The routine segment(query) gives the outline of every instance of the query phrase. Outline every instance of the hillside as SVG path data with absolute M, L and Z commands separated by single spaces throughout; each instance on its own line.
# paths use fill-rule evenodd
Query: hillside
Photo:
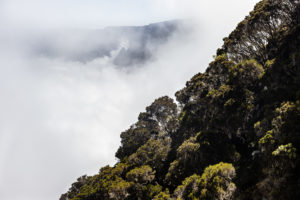
M 121 134 L 121 145 L 116 153 L 119 162 L 113 167 L 107 166 L 100 169 L 99 173 L 93 176 L 82 176 L 72 185 L 68 192 L 62 195 L 60 200 L 98 200 L 102 199 L 121 200 L 142 200 L 153 199 L 157 200 L 238 199 L 300 199 L 300 161 L 299 157 L 300 143 L 300 6 L 299 0 L 262 0 L 224 41 L 223 46 L 218 49 L 214 60 L 209 65 L 205 73 L 196 74 L 187 82 L 185 87 L 176 93 L 177 105 L 174 100 L 166 96 L 157 99 L 140 114 L 137 122 Z
M 32 42 L 34 44 L 32 48 L 33 53 L 47 57 L 54 58 L 58 58 L 85 63 L 100 58 L 111 57 L 113 64 L 119 67 L 127 67 L 144 64 L 152 59 L 154 53 L 160 46 L 164 44 L 176 33 L 184 35 L 187 34 L 188 26 L 179 20 L 173 20 L 141 26 L 130 26 L 108 27 L 96 30 L 69 30 L 69 32 L 48 33 Z M 81 46 L 82 48 L 73 49 L 77 46 Z

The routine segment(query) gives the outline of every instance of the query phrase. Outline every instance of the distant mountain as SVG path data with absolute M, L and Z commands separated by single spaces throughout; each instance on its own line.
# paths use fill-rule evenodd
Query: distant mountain
M 153 52 L 160 46 L 164 44 L 176 33 L 183 33 L 187 30 L 187 26 L 180 20 L 172 20 L 174 21 L 169 21 L 151 24 L 143 26 L 131 26 L 109 27 L 100 30 L 84 31 L 71 31 L 46 36 L 48 37 L 41 38 L 33 50 L 35 54 L 55 58 L 61 58 L 74 61 L 84 62 L 88 62 L 98 58 L 108 57 L 112 59 L 112 63 L 117 66 L 125 67 L 142 64 L 152 59 L 153 59 Z M 74 49 L 73 46 L 81 46 L 81 49 Z

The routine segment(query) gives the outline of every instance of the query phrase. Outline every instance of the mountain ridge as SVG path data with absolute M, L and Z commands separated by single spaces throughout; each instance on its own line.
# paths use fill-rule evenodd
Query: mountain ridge
M 118 67 L 140 66 L 147 62 L 149 62 L 154 59 L 153 54 L 160 46 L 164 44 L 176 33 L 184 35 L 187 34 L 187 30 L 190 26 L 183 20 L 171 20 L 169 21 L 159 22 L 141 26 L 123 26 L 107 27 L 102 29 L 80 32 L 82 31 L 71 31 L 72 34 L 65 34 L 63 33 L 45 36 L 48 39 L 41 38 L 37 44 L 32 50 L 34 54 L 46 57 L 57 58 L 86 63 L 86 62 L 90 62 L 96 59 L 107 57 L 112 57 L 111 53 L 115 51 L 119 51 L 117 55 L 112 60 L 112 64 Z M 82 46 L 82 49 L 74 49 L 73 46 Z

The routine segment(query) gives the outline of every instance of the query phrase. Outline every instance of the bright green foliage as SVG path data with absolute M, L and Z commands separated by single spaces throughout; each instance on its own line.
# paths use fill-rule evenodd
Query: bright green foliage
M 281 145 L 274 151 L 272 153 L 273 156 L 277 156 L 288 157 L 290 159 L 295 159 L 296 157 L 296 147 L 295 149 L 291 143 L 288 144 L 284 145 Z
M 102 168 L 101 168 L 99 173 L 101 178 L 106 179 L 110 179 L 114 177 L 115 176 L 121 176 L 125 174 L 123 173 L 126 173 L 129 167 L 126 163 L 119 163 L 114 167 L 106 166 Z
M 266 144 L 274 144 L 275 142 L 274 138 L 272 134 L 272 131 L 268 131 L 265 135 L 266 136 L 264 136 L 259 140 L 259 144 L 263 145 Z
M 197 174 L 202 173 L 205 167 L 211 164 L 217 163 L 223 160 L 234 161 L 237 159 L 234 146 L 227 143 L 228 139 L 226 136 L 220 133 L 212 131 L 201 131 L 194 136 L 183 142 L 177 149 L 177 155 L 176 159 L 171 163 L 166 176 L 165 180 L 170 184 L 175 184 L 179 183 L 187 176 L 197 173 Z M 213 154 L 213 157 L 209 156 Z
M 153 200 L 170 200 L 170 194 L 168 189 L 165 190 L 167 191 L 163 191 L 156 195 Z
M 79 192 L 82 186 L 84 186 L 88 181 L 90 177 L 88 177 L 85 175 L 83 176 L 78 178 L 77 181 L 78 182 L 74 182 L 69 190 L 69 192 L 65 194 L 60 197 L 60 200 L 63 200 L 67 198 L 70 199 L 74 198 Z
M 219 164 L 207 167 L 201 177 L 201 185 L 203 189 L 201 191 L 201 197 L 205 199 L 231 199 L 234 192 L 236 188 L 234 183 L 230 181 L 236 176 L 235 170 L 232 164 L 224 163 L 219 163 Z
M 221 163 L 207 167 L 204 171 L 201 177 L 195 174 L 185 179 L 182 183 L 182 185 L 177 188 L 174 193 L 177 199 L 196 200 L 205 199 L 207 200 L 212 199 L 231 199 L 234 192 L 236 188 L 234 183 L 230 181 L 235 177 L 235 171 L 234 167 L 230 164 L 221 162 Z
M 101 183 L 99 181 L 101 180 L 99 176 L 100 175 L 95 175 L 97 176 L 90 177 L 86 183 L 86 184 L 82 186 L 78 192 L 73 196 L 69 199 L 75 200 L 88 199 L 93 199 L 90 197 L 97 196 L 97 192 L 98 190 L 99 192 Z
M 300 144 L 300 135 L 298 134 L 300 130 L 300 123 L 299 125 L 300 117 L 300 101 L 295 101 L 297 102 L 286 102 L 282 103 L 280 107 L 276 109 L 275 114 L 276 117 L 272 120 L 272 125 L 274 130 L 274 134 L 279 143 L 285 143 L 294 142 L 298 144 Z M 293 137 L 293 142 L 289 139 Z
M 196 200 L 200 199 L 199 190 L 201 190 L 200 185 L 201 179 L 202 178 L 198 175 L 195 174 L 191 176 L 186 178 L 182 183 L 182 185 L 178 186 L 175 191 L 174 194 L 175 195 L 177 199 Z
M 122 200 L 126 198 L 129 194 L 128 189 L 131 187 L 132 183 L 127 182 L 119 178 L 116 178 L 116 180 L 110 182 L 108 186 L 108 189 L 109 199 L 116 200 Z
M 261 123 L 260 121 L 259 121 L 254 124 L 254 129 L 258 129 L 260 127 Z
M 276 60 L 275 58 L 271 60 L 267 60 L 265 63 L 265 68 L 267 69 L 271 68 L 274 64 Z
M 224 85 L 220 86 L 217 90 L 210 90 L 208 94 L 207 93 L 207 97 L 210 97 L 214 99 L 215 98 L 222 97 L 224 98 L 226 94 L 230 92 L 231 91 L 231 87 L 228 85 Z
M 224 52 L 224 54 L 219 55 L 216 57 L 214 62 L 222 62 L 227 60 L 227 56 Z
M 259 142 L 261 150 L 264 154 L 265 164 L 263 170 L 262 170 L 266 177 L 258 184 L 258 188 L 262 191 L 268 191 L 268 195 L 271 197 L 281 195 L 285 196 L 289 196 L 291 194 L 285 194 L 282 192 L 278 192 L 285 186 L 292 187 L 294 186 L 289 186 L 283 183 L 285 181 L 289 181 L 292 179 L 289 174 L 293 174 L 296 169 L 297 164 L 296 160 L 298 159 L 297 154 L 297 150 L 300 144 L 300 139 L 299 135 L 300 127 L 299 123 L 300 119 L 300 107 L 299 101 L 293 102 L 288 101 L 283 103 L 275 109 L 274 114 L 274 118 L 269 122 L 272 129 L 266 132 L 264 136 L 260 138 Z M 272 189 L 265 189 L 270 187 L 269 182 L 280 182 L 274 187 L 273 185 Z
M 268 128 L 269 130 L 268 124 L 269 126 L 269 121 L 266 119 L 261 120 L 263 121 L 257 121 L 253 126 L 255 132 L 257 137 L 262 137 L 266 134 L 268 133 L 269 134 L 273 135 L 273 133 L 267 131 Z
M 175 180 L 179 180 L 181 179 L 183 175 L 180 168 L 180 162 L 177 160 L 176 160 L 171 163 L 170 164 L 168 171 L 168 173 L 167 173 L 165 178 L 166 180 L 164 181 L 168 182 L 169 186 L 170 185 L 172 180 L 173 182 L 175 178 Z
M 129 194 L 128 190 L 131 186 L 132 183 L 127 182 L 121 178 L 119 177 L 114 177 L 114 179 L 109 180 L 103 179 L 99 179 L 99 177 L 93 177 L 89 182 L 80 189 L 80 193 L 79 193 L 71 200 L 79 200 L 83 199 L 88 200 L 96 198 L 105 198 L 115 200 L 121 200 L 126 198 Z
M 122 174 L 127 171 L 128 165 L 121 163 L 112 168 L 108 166 L 101 168 L 99 175 L 96 175 L 92 177 L 89 177 L 85 183 L 80 189 L 75 196 L 70 199 L 75 200 L 89 200 L 98 199 L 107 199 L 118 200 L 125 199 L 129 194 L 129 190 L 133 183 L 127 181 L 122 178 Z
M 184 169 L 189 169 L 199 161 L 199 157 L 198 151 L 200 147 L 200 144 L 196 142 L 196 137 L 191 137 L 191 138 L 183 142 L 183 144 L 178 147 L 177 152 L 177 158 L 179 158 L 171 163 L 169 168 L 168 173 L 166 176 L 166 180 L 169 181 L 180 180 L 184 175 L 185 174 Z
M 196 143 L 196 137 L 191 137 L 191 138 L 183 142 L 183 144 L 177 149 L 177 153 L 179 157 L 182 157 L 184 159 L 191 154 L 195 154 L 199 149 L 200 148 L 200 144 L 198 143 Z
M 234 64 L 233 62 L 229 60 L 227 55 L 225 54 L 227 53 L 223 53 L 223 54 L 217 56 L 214 61 L 210 63 L 208 69 L 207 68 L 207 73 L 211 75 L 216 74 L 220 75 L 221 74 L 226 75 L 223 77 L 218 77 L 222 79 L 225 78 L 227 78 L 226 74 L 228 71 Z
M 143 192 L 145 195 L 143 196 L 146 196 L 142 199 L 147 199 L 151 200 L 156 198 L 154 197 L 160 194 L 161 192 L 162 194 L 162 186 L 161 186 L 157 184 L 156 185 L 148 184 L 148 185 L 143 187 Z
M 129 181 L 133 182 L 131 189 L 130 195 L 130 199 L 142 199 L 149 200 L 153 199 L 153 197 L 162 191 L 162 187 L 158 184 L 153 185 L 152 183 L 155 177 L 155 171 L 153 171 L 151 167 L 147 165 L 146 165 L 133 169 L 126 174 L 126 179 Z
M 196 142 L 196 137 L 191 137 L 191 138 L 183 142 L 183 143 L 177 150 L 177 155 L 178 159 L 172 162 L 170 165 L 168 172 L 166 176 L 166 181 L 171 182 L 175 180 L 180 180 L 184 177 L 185 173 L 185 169 L 189 170 L 194 164 L 194 167 L 197 162 L 199 162 L 198 151 L 200 147 L 200 144 Z
M 264 72 L 263 66 L 259 64 L 256 60 L 252 59 L 251 60 L 247 60 L 240 63 L 236 65 L 230 69 L 231 78 L 234 84 L 239 84 L 247 87 L 248 88 L 255 86 L 255 84 L 262 76 Z
M 171 149 L 171 140 L 170 138 L 167 138 L 163 139 L 158 139 L 156 140 L 152 139 L 148 140 L 148 142 L 142 146 L 133 154 L 128 158 L 128 163 L 134 166 L 149 165 L 154 169 L 157 170 L 161 170 L 167 158 L 168 154 Z
M 292 145 L 294 144 L 290 143 L 285 145 L 280 145 L 272 152 L 272 156 L 273 160 L 270 171 L 272 172 L 273 176 L 272 178 L 276 180 L 285 179 L 289 179 L 289 173 L 295 170 L 296 165 L 297 153 L 297 149 Z
M 134 182 L 142 184 L 146 184 L 152 182 L 155 177 L 155 171 L 153 171 L 151 167 L 147 165 L 144 165 L 144 166 L 137 168 L 135 168 L 130 171 L 126 174 L 126 177 L 128 181 Z

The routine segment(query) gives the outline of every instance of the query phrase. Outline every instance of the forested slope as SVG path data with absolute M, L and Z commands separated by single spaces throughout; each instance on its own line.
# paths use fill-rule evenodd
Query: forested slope
M 299 163 L 300 137 L 300 6 L 299 0 L 263 0 L 256 5 L 254 9 L 236 28 L 228 37 L 224 38 L 224 45 L 218 50 L 215 59 L 209 65 L 205 73 L 197 74 L 189 80 L 184 88 L 176 93 L 177 103 L 167 96 L 157 99 L 139 115 L 138 121 L 127 130 L 121 133 L 121 145 L 115 155 L 120 161 L 113 167 L 106 166 L 100 169 L 99 174 L 90 177 L 86 176 L 80 177 L 60 199 L 85 200 L 94 200 L 109 199 L 116 200 L 179 199 L 183 200 L 214 199 L 300 199 L 300 167 Z

